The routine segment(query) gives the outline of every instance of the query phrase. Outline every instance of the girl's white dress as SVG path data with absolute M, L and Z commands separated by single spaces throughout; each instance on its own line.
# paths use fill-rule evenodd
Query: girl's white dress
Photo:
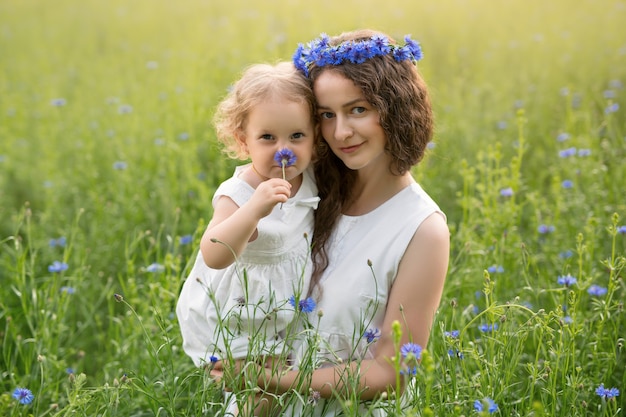
M 422 222 L 434 212 L 446 217 L 438 206 L 417 183 L 413 183 L 371 212 L 358 216 L 341 216 L 330 238 L 329 264 L 320 281 L 323 293 L 315 311 L 308 315 L 311 330 L 304 332 L 295 353 L 297 364 L 302 367 L 318 366 L 332 366 L 345 361 L 373 358 L 377 343 L 369 343 L 364 336 L 368 330 L 374 334 L 382 328 L 387 302 L 402 258 L 411 239 Z M 322 399 L 305 405 L 299 404 L 286 411 L 284 415 L 297 416 L 342 416 L 341 405 L 336 401 L 326 401 Z M 385 415 L 376 412 L 372 415 Z
M 207 267 L 199 250 L 194 265 L 182 288 L 176 310 L 183 339 L 183 348 L 197 366 L 209 362 L 212 356 L 219 358 L 243 358 L 249 355 L 278 355 L 282 353 L 284 332 L 293 319 L 295 311 L 289 300 L 291 296 L 304 297 L 308 290 L 312 267 L 310 259 L 310 239 L 313 233 L 314 211 L 319 200 L 317 189 L 310 170 L 303 172 L 303 182 L 297 193 L 285 203 L 274 208 L 270 215 L 260 220 L 257 227 L 258 237 L 247 245 L 237 262 L 224 269 L 218 270 Z M 229 196 L 239 207 L 247 202 L 255 191 L 249 184 L 239 178 L 239 174 L 250 165 L 236 167 L 234 175 L 218 187 L 213 198 L 213 205 L 220 196 Z

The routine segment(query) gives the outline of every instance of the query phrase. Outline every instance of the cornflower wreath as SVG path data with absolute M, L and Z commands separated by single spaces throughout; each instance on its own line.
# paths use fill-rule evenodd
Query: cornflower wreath
M 389 40 L 386 36 L 378 34 L 366 40 L 358 41 L 348 41 L 336 46 L 330 45 L 330 36 L 321 33 L 320 37 L 310 42 L 306 45 L 299 44 L 293 56 L 293 62 L 296 68 L 301 71 L 308 77 L 310 67 L 314 64 L 320 67 L 332 65 L 339 65 L 345 62 L 360 64 L 374 57 L 392 54 L 394 59 L 399 62 L 407 60 L 418 61 L 423 57 L 421 45 L 407 34 L 404 38 L 405 42 L 403 46 L 390 44 Z

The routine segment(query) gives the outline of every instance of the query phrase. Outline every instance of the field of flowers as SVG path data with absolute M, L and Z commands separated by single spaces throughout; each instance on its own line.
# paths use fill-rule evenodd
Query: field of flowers
M 213 108 L 245 65 L 290 58 L 296 46 L 324 32 L 332 34 L 361 27 L 377 28 L 399 38 L 408 33 L 421 42 L 425 56 L 419 67 L 431 89 L 436 115 L 436 135 L 426 159 L 414 170 L 415 177 L 447 214 L 452 236 L 452 255 L 446 286 L 429 344 L 421 350 L 399 349 L 398 355 L 422 355 L 406 398 L 389 397 L 372 402 L 371 408 L 384 407 L 393 415 L 450 416 L 619 416 L 626 407 L 626 328 L 624 268 L 626 261 L 626 2 L 618 0 L 541 0 L 343 1 L 298 2 L 287 0 L 260 2 L 233 1 L 77 0 L 3 0 L 0 7 L 0 416 L 211 416 L 220 410 L 221 389 L 185 356 L 173 308 L 211 212 L 211 194 L 237 163 L 222 155 L 210 123 Z M 342 402 L 347 415 L 354 415 L 356 394 Z M 284 400 L 314 404 L 316 392 Z M 362 335 L 375 344 L 375 332 Z

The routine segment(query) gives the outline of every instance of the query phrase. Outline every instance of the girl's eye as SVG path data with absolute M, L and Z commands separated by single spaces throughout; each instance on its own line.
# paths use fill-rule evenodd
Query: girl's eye
M 333 118 L 333 113 L 329 112 L 324 112 L 320 113 L 320 118 L 323 119 L 329 119 Z
M 292 139 L 299 139 L 304 137 L 305 136 L 304 133 L 300 132 L 299 132 L 292 134 Z
M 273 136 L 270 134 L 264 134 L 260 136 L 261 139 L 268 140 L 273 140 Z
M 352 109 L 352 113 L 357 114 L 361 114 L 365 112 L 367 110 L 363 107 L 355 107 Z

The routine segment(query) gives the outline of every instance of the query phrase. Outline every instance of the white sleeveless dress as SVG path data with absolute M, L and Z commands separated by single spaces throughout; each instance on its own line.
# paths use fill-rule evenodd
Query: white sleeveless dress
M 280 355 L 283 348 L 282 332 L 292 322 L 295 311 L 288 301 L 291 296 L 307 295 L 312 267 L 310 259 L 310 241 L 313 232 L 314 212 L 318 202 L 317 189 L 310 170 L 303 172 L 303 182 L 297 193 L 281 206 L 277 205 L 269 215 L 258 222 L 258 238 L 249 243 L 237 262 L 224 269 L 218 270 L 207 267 L 199 250 L 194 265 L 182 288 L 177 304 L 176 311 L 183 339 L 183 349 L 198 367 L 207 362 L 213 356 L 220 358 L 245 358 L 248 353 L 252 355 Z M 248 201 L 255 190 L 238 176 L 249 164 L 236 168 L 234 175 L 218 187 L 213 198 L 213 205 L 220 196 L 229 196 L 239 207 Z M 251 345 L 249 336 L 254 336 L 255 344 Z
M 422 222 L 434 212 L 445 216 L 438 206 L 417 183 L 413 183 L 371 212 L 360 216 L 341 216 L 330 238 L 329 265 L 320 282 L 324 292 L 315 311 L 309 314 L 309 320 L 317 332 L 319 345 L 315 357 L 307 356 L 306 342 L 302 341 L 295 353 L 296 364 L 312 361 L 320 366 L 332 366 L 341 361 L 373 358 L 376 344 L 368 344 L 364 334 L 369 330 L 374 331 L 382 328 L 388 298 L 397 273 L 400 262 L 411 239 Z M 296 406 L 286 411 L 284 415 L 298 416 L 307 415 L 330 417 L 342 415 L 340 406 L 335 402 L 321 399 L 313 409 Z M 367 261 L 371 261 L 371 269 Z

